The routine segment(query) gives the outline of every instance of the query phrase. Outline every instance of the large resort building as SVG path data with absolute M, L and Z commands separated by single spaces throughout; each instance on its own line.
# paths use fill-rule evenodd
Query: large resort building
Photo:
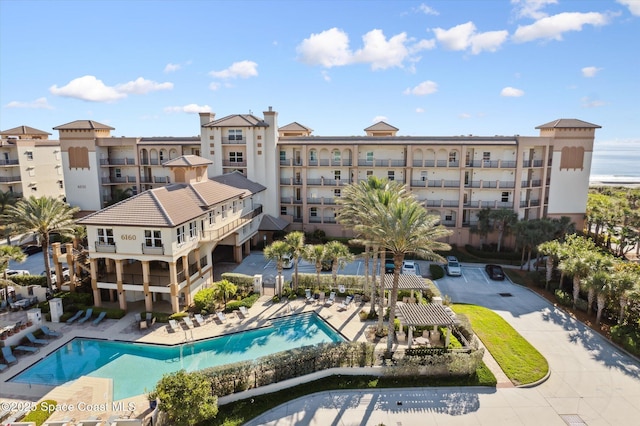
M 57 126 L 67 202 L 90 214 L 79 222 L 87 226 L 93 288 L 97 302 L 106 296 L 126 307 L 126 301 L 144 300 L 148 309 L 158 300 L 170 301 L 173 311 L 182 303 L 188 303 L 196 290 L 211 282 L 216 247 L 229 246 L 237 262 L 247 251 L 270 241 L 274 232 L 286 230 L 323 231 L 330 236 L 350 236 L 349 231 L 336 222 L 337 202 L 345 186 L 374 176 L 404 182 L 431 213 L 439 216 L 441 223 L 453 231 L 447 242 L 462 245 L 475 242 L 471 231 L 481 209 L 509 208 L 521 219 L 568 217 L 581 228 L 585 214 L 595 130 L 601 126 L 574 119 L 561 119 L 538 126 L 539 136 L 401 136 L 398 129 L 382 121 L 366 128 L 362 136 L 314 136 L 311 128 L 296 122 L 278 128 L 277 113 L 270 106 L 261 119 L 251 114 L 236 114 L 217 119 L 213 113 L 200 113 L 200 137 L 111 137 L 112 127 L 85 119 Z

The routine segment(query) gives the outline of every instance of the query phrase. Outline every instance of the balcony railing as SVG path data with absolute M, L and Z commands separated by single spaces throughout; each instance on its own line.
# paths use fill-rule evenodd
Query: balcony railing
M 17 182 L 21 181 L 21 176 L 19 175 L 15 176 L 0 176 L 0 182 Z
M 224 167 L 245 167 L 247 166 L 247 162 L 245 161 L 237 161 L 227 160 L 223 160 L 222 162 Z
M 446 187 L 459 187 L 460 185 L 460 181 L 458 180 L 443 180 L 443 186 Z
M 499 188 L 514 188 L 515 186 L 515 182 L 511 181 L 499 181 Z
M 19 164 L 19 160 L 10 160 L 12 159 L 6 160 L 2 159 L 1 161 L 0 159 L 0 166 L 6 166 L 17 165 Z
M 141 159 L 140 164 L 141 165 L 145 166 L 152 165 L 160 165 L 160 160 L 158 159 L 152 159 L 146 158 L 148 159 Z
M 427 180 L 411 180 L 411 186 L 414 187 L 426 187 L 427 185 Z
M 543 160 L 524 160 L 523 163 L 523 167 L 542 167 L 543 165 Z
M 164 246 L 162 243 L 159 247 L 147 246 L 145 243 L 141 244 L 142 252 L 143 254 L 158 255 L 164 255 Z
M 235 137 L 232 139 L 231 139 L 228 137 L 222 137 L 222 144 L 227 144 L 234 145 L 245 144 L 246 142 L 246 140 L 244 138 L 240 137 Z
M 336 204 L 335 199 L 336 198 L 330 197 L 308 197 L 307 200 L 307 204 L 326 205 L 334 205 Z
M 103 184 L 117 184 L 132 183 L 136 183 L 136 177 L 134 176 L 123 176 L 119 177 L 105 177 L 101 178 L 102 185 Z
M 140 183 L 149 184 L 156 184 L 154 183 L 161 184 L 166 184 L 170 183 L 170 179 L 169 177 L 157 176 L 153 176 L 151 177 L 141 177 L 140 182 Z
M 108 159 L 100 159 L 100 165 L 103 166 L 124 166 L 129 165 L 134 166 L 136 165 L 135 158 L 110 158 Z
M 110 253 L 115 253 L 116 251 L 116 244 L 114 243 L 108 243 L 96 241 L 95 244 L 95 251 L 97 252 Z

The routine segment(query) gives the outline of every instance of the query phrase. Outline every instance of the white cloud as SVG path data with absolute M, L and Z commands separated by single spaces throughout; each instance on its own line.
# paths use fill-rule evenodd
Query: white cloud
M 219 89 L 221 85 L 219 82 L 212 82 L 211 84 L 210 82 L 209 88 L 210 90 L 215 91 Z
M 42 97 L 30 102 L 14 101 L 8 103 L 5 107 L 8 108 L 17 108 L 38 109 L 52 109 L 54 108 L 50 105 L 45 97 Z
M 469 119 L 473 116 L 471 114 L 467 113 L 461 113 L 460 115 L 459 113 L 459 118 L 464 119 Z
M 471 54 L 478 54 L 484 51 L 495 51 L 508 39 L 508 32 L 505 30 L 491 31 L 478 34 L 476 26 L 470 20 L 469 22 L 455 26 L 449 29 L 435 28 L 433 31 L 438 41 L 445 49 L 457 51 L 463 51 L 471 48 Z
M 600 100 L 594 99 L 592 99 L 588 97 L 584 97 L 581 99 L 582 107 L 587 108 L 595 108 L 600 107 L 605 105 L 605 102 Z
M 326 70 L 323 70 L 321 73 L 323 78 L 326 82 L 330 82 L 331 81 L 331 77 L 330 76 Z
M 416 108 L 415 112 L 418 113 L 423 113 L 426 111 L 423 108 L 419 107 L 417 108 Z
M 126 94 L 146 94 L 154 91 L 169 90 L 173 89 L 173 83 L 168 82 L 160 83 L 139 77 L 138 79 L 123 84 L 119 84 L 114 87 L 118 92 Z
M 550 4 L 556 4 L 559 2 L 556 0 L 511 0 L 511 3 L 515 5 L 516 16 L 520 18 L 525 17 L 527 18 L 540 19 L 548 15 L 546 13 L 539 10 Z
M 526 42 L 538 39 L 557 40 L 562 40 L 563 33 L 570 31 L 581 31 L 584 25 L 602 26 L 608 24 L 610 20 L 610 16 L 595 12 L 582 13 L 578 12 L 566 12 L 540 19 L 532 24 L 518 27 L 513 36 L 514 42 Z
M 420 12 L 425 14 L 426 15 L 431 15 L 438 16 L 439 14 L 439 12 L 438 12 L 431 7 L 425 4 L 420 4 L 417 9 Z
M 423 96 L 432 94 L 437 92 L 438 86 L 435 82 L 427 80 L 423 82 L 412 88 L 407 88 L 403 93 L 408 95 L 410 94 L 418 96 Z
M 122 98 L 126 98 L 128 94 L 146 94 L 153 91 L 165 90 L 169 90 L 173 88 L 173 83 L 159 83 L 140 77 L 136 80 L 114 86 L 113 87 L 105 85 L 102 81 L 91 75 L 88 75 L 71 80 L 67 85 L 61 87 L 55 85 L 51 86 L 49 90 L 54 95 L 79 99 L 87 101 L 98 102 L 112 102 Z
M 524 95 L 524 91 L 520 89 L 518 89 L 511 87 L 506 87 L 504 88 L 503 88 L 500 94 L 501 96 L 506 97 L 520 97 Z
M 241 78 L 246 79 L 252 77 L 258 76 L 257 68 L 258 64 L 252 61 L 244 60 L 245 61 L 236 62 L 226 69 L 219 71 L 212 71 L 208 74 L 216 78 L 225 79 L 230 79 Z
M 628 7 L 631 14 L 635 16 L 640 16 L 640 1 L 636 0 L 616 0 L 618 4 L 619 3 Z
M 165 107 L 164 110 L 167 113 L 176 113 L 181 112 L 193 114 L 203 112 L 211 112 L 211 107 L 208 105 L 202 105 L 202 106 L 195 104 L 188 104 L 183 106 L 175 106 Z
M 592 66 L 588 67 L 585 67 L 581 69 L 583 77 L 588 77 L 586 78 L 594 77 L 598 72 L 602 70 L 602 68 L 599 68 Z
M 410 38 L 403 32 L 387 39 L 382 30 L 374 29 L 362 36 L 363 46 L 355 52 L 351 51 L 349 35 L 336 27 L 317 34 L 313 34 L 308 38 L 303 40 L 297 47 L 298 58 L 301 62 L 311 65 L 319 65 L 329 68 L 336 66 L 343 66 L 356 63 L 368 63 L 373 70 L 384 69 L 395 67 L 403 67 L 406 60 L 412 61 L 416 60 L 415 54 L 426 49 L 431 49 L 435 47 L 435 40 L 422 40 L 416 41 Z
M 179 64 L 176 64 L 170 63 L 165 66 L 164 71 L 165 73 L 169 73 L 174 72 L 181 69 L 183 67 Z

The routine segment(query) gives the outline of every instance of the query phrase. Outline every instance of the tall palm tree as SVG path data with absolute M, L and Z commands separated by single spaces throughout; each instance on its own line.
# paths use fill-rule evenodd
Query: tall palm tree
M 548 290 L 550 282 L 552 278 L 553 271 L 554 265 L 554 259 L 562 259 L 562 250 L 564 250 L 564 246 L 560 242 L 556 240 L 550 240 L 552 241 L 547 241 L 538 245 L 538 251 L 542 254 L 547 256 L 546 263 L 545 285 L 545 289 Z M 560 282 L 562 283 L 562 278 Z
M 572 250 L 565 259 L 560 262 L 559 268 L 569 275 L 573 277 L 573 306 L 575 309 L 577 302 L 581 286 L 581 282 L 589 273 L 595 260 L 595 256 L 594 253 L 587 252 L 583 252 L 576 250 Z
M 490 212 L 489 216 L 494 226 L 498 231 L 498 239 L 497 252 L 500 252 L 503 240 L 505 235 L 509 233 L 512 226 L 516 223 L 518 218 L 517 213 L 510 209 L 506 208 L 499 208 L 501 209 L 494 210 Z
M 223 300 L 225 309 L 226 309 L 228 299 L 232 296 L 237 292 L 237 286 L 231 282 L 225 279 L 221 280 L 221 281 L 214 283 L 214 293 L 218 299 L 219 298 Z
M 21 199 L 13 206 L 7 208 L 6 218 L 12 223 L 11 227 L 12 231 L 19 234 L 24 233 L 33 232 L 39 235 L 42 244 L 44 255 L 45 270 L 47 274 L 47 279 L 48 287 L 52 288 L 51 277 L 51 272 L 49 254 L 50 236 L 52 232 L 57 232 L 63 234 L 67 234 L 72 232 L 75 222 L 73 216 L 80 208 L 73 208 L 59 199 L 51 197 L 44 197 L 36 198 L 32 196 L 26 199 Z
M 303 254 L 303 258 L 315 266 L 317 283 L 317 288 L 321 288 L 320 275 L 322 268 L 322 262 L 327 260 L 326 250 L 324 244 L 319 244 L 315 245 L 306 245 Z
M 285 236 L 285 241 L 288 245 L 290 249 L 290 253 L 292 254 L 294 269 L 294 290 L 297 291 L 298 289 L 298 264 L 305 248 L 305 237 L 303 232 L 295 231 L 290 233 Z
M 332 262 L 332 279 L 334 288 L 337 287 L 337 272 L 339 268 L 343 268 L 346 264 L 346 262 L 351 261 L 354 257 L 351 253 L 346 245 L 338 241 L 331 241 L 326 244 L 326 259 L 331 260 Z
M 284 257 L 290 254 L 290 250 L 289 246 L 286 242 L 282 241 L 275 241 L 264 249 L 263 253 L 266 259 L 273 260 L 276 262 L 276 267 L 278 274 L 278 282 L 281 284 L 277 287 L 281 290 L 283 282 L 282 276 L 283 266 L 283 261 Z
M 10 234 L 7 229 L 7 225 L 10 225 L 4 218 L 5 212 L 7 207 L 13 205 L 17 202 L 17 198 L 14 193 L 9 191 L 3 192 L 0 191 L 0 215 L 3 219 L 0 222 L 0 226 L 2 230 L 3 234 L 7 239 L 7 245 L 11 245 Z
M 369 223 L 359 226 L 361 232 L 368 236 L 380 246 L 381 250 L 387 250 L 393 257 L 394 267 L 393 284 L 390 296 L 389 309 L 389 324 L 388 329 L 387 352 L 391 351 L 395 335 L 394 331 L 395 312 L 398 290 L 399 277 L 404 259 L 406 254 L 412 253 L 423 259 L 443 262 L 445 260 L 434 251 L 439 250 L 451 250 L 450 245 L 439 240 L 453 233 L 439 224 L 440 216 L 430 215 L 414 197 L 396 199 L 388 205 L 379 205 L 368 213 L 374 219 Z
M 0 248 L 0 270 L 3 274 L 4 280 L 7 280 L 6 272 L 8 268 L 9 262 L 11 260 L 19 262 L 24 262 L 27 256 L 25 255 L 20 247 L 7 245 L 2 245 Z

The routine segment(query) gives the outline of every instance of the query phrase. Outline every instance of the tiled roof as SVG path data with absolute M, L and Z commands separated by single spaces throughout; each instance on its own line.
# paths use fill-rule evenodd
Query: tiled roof
M 12 135 L 10 136 L 19 135 L 52 135 L 44 131 L 27 126 L 22 125 L 24 126 L 20 126 L 0 132 L 0 135 Z
M 140 138 L 139 143 L 142 144 L 150 144 L 173 143 L 200 143 L 200 136 L 188 136 L 186 137 L 144 137 Z
M 385 121 L 381 121 L 377 123 L 364 129 L 366 131 L 384 131 L 393 130 L 395 131 L 400 130 L 399 129 L 384 122 Z
M 401 290 L 421 290 L 429 288 L 424 280 L 426 279 L 416 275 L 410 274 L 400 274 L 399 277 L 398 289 Z M 393 274 L 384 274 L 384 283 L 385 289 L 390 290 L 393 288 Z
M 456 324 L 443 305 L 431 303 L 425 305 L 416 303 L 403 303 L 396 306 L 401 322 L 405 325 L 413 326 L 434 325 L 451 326 Z
M 115 130 L 115 128 L 102 124 L 92 120 L 77 120 L 72 122 L 58 126 L 53 128 L 55 130 L 93 130 L 98 129 Z
M 281 231 L 285 229 L 290 223 L 280 217 L 276 218 L 272 216 L 265 214 L 262 218 L 259 227 L 259 231 Z
M 146 191 L 83 218 L 78 223 L 88 225 L 134 226 L 157 227 L 173 227 L 197 218 L 211 206 L 232 198 L 241 196 L 245 193 L 244 189 L 236 188 L 213 181 L 208 180 L 194 184 L 174 184 Z
M 262 120 L 250 114 L 236 114 L 234 115 L 230 115 L 214 121 L 204 125 L 203 127 L 268 127 L 268 124 Z
M 202 166 L 206 166 L 213 163 L 212 161 L 202 157 L 194 155 L 184 155 L 162 163 L 162 167 L 185 167 Z
M 313 130 L 297 122 L 293 122 L 291 123 L 286 125 L 279 128 L 279 131 L 305 131 L 312 132 Z
M 235 171 L 233 172 L 217 176 L 210 179 L 223 184 L 238 188 L 244 189 L 251 194 L 255 194 L 259 192 L 264 191 L 268 188 L 258 183 L 252 181 L 248 179 L 240 172 Z
M 601 126 L 583 121 L 578 119 L 559 119 L 536 127 L 536 129 L 553 128 L 601 128 Z

